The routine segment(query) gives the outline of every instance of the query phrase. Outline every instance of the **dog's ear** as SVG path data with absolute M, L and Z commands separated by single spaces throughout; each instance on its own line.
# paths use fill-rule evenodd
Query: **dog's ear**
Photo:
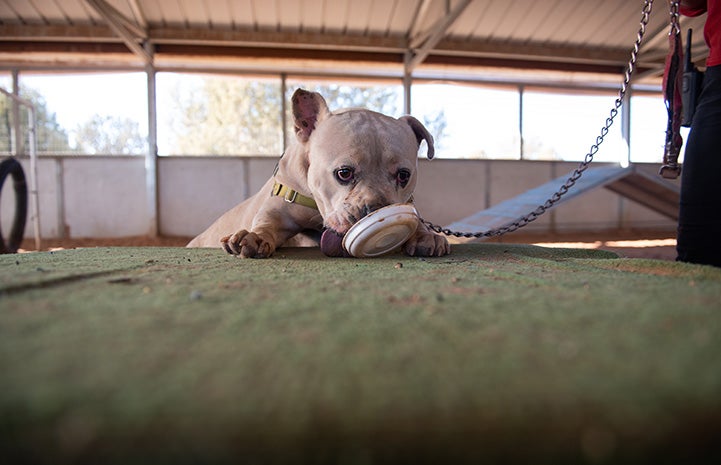
M 303 89 L 297 89 L 292 96 L 292 110 L 296 134 L 298 138 L 302 143 L 307 142 L 310 135 L 318 123 L 327 117 L 330 113 L 325 100 L 319 93 L 307 91 Z
M 432 135 L 428 131 L 422 123 L 415 118 L 411 116 L 403 116 L 398 119 L 405 122 L 410 126 L 414 133 L 420 147 L 421 140 L 425 140 L 427 144 L 427 158 L 432 159 L 435 153 L 434 148 L 434 140 Z

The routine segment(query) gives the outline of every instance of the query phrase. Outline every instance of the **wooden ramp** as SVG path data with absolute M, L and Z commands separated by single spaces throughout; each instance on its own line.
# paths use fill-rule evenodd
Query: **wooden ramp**
M 654 177 L 635 169 L 635 167 L 602 166 L 587 169 L 582 176 L 554 206 L 554 207 L 599 187 L 603 187 L 649 208 L 674 220 L 678 220 L 679 187 L 658 177 Z M 510 223 L 534 210 L 545 203 L 565 182 L 570 177 L 568 173 L 536 188 L 527 191 L 517 196 L 502 202 L 490 208 L 461 219 L 447 226 L 450 230 L 474 232 L 490 230 Z M 468 242 L 476 239 L 458 238 L 458 242 Z

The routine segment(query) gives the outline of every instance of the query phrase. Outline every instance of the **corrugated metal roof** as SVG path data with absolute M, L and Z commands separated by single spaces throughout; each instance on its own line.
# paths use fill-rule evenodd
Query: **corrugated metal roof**
M 0 62 L 4 67 L 51 66 L 142 66 L 151 59 L 159 67 L 181 64 L 186 67 L 205 67 L 211 62 L 232 68 L 235 64 L 250 60 L 267 68 L 275 65 L 264 60 L 273 59 L 279 71 L 294 60 L 322 68 L 324 62 L 362 63 L 365 67 L 383 66 L 403 71 L 404 62 L 422 66 L 436 65 L 491 66 L 603 72 L 615 72 L 623 69 L 638 28 L 643 0 L 184 0 L 0 0 Z M 668 1 L 656 0 L 641 54 L 639 67 L 648 76 L 659 76 L 667 49 Z M 698 18 L 682 18 L 682 28 L 693 27 L 696 31 L 694 57 L 701 61 L 707 53 L 701 33 L 705 16 Z M 417 53 L 415 62 L 405 60 Z

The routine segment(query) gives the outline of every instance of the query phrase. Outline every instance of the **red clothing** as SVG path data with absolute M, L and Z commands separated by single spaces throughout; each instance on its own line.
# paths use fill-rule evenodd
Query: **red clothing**
M 680 11 L 683 15 L 690 16 L 698 16 L 708 11 L 708 16 L 706 20 L 704 31 L 704 37 L 710 51 L 709 55 L 706 62 L 706 66 L 712 66 L 721 65 L 721 0 L 707 0 L 706 4 L 706 8 L 693 8 L 680 6 Z

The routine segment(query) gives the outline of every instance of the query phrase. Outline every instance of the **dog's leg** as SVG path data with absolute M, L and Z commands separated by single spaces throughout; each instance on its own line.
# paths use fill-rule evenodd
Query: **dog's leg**
M 304 209 L 308 207 L 284 204 L 279 208 L 261 209 L 255 217 L 250 231 L 244 229 L 230 235 L 221 238 L 221 244 L 227 253 L 245 258 L 268 258 L 285 242 L 308 226 L 298 222 L 294 216 L 289 213 L 288 208 Z M 268 199 L 269 203 L 274 201 L 279 202 L 279 197 Z
M 221 243 L 224 249 L 227 253 L 245 258 L 269 258 L 274 252 L 276 247 L 272 238 L 265 237 L 256 233 L 245 230 L 241 230 L 231 235 L 221 238 Z
M 450 245 L 445 237 L 438 234 L 432 231 L 424 224 L 420 224 L 412 237 L 404 244 L 402 248 L 405 253 L 410 256 L 443 256 L 450 253 Z

